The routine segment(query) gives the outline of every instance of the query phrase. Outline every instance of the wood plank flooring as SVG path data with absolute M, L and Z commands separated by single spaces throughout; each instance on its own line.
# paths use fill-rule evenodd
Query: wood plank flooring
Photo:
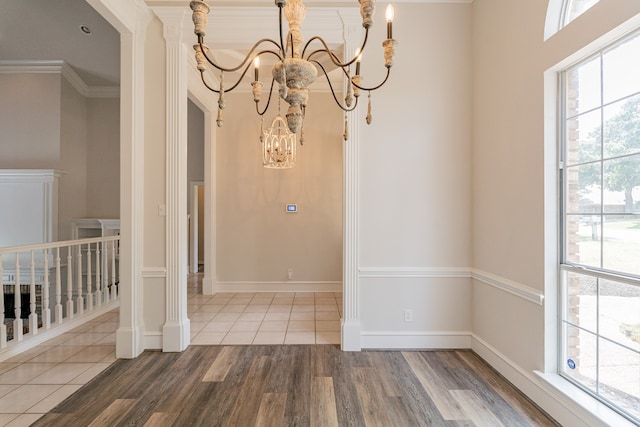
M 134 360 L 119 360 L 93 380 L 37 421 L 34 426 L 373 426 L 554 426 L 558 425 L 471 351 L 378 351 L 342 352 L 336 345 L 315 345 L 279 346 L 192 346 L 182 353 L 146 352 Z

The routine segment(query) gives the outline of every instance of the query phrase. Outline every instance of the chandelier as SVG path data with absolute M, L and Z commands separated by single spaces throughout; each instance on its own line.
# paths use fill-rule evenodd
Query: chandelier
M 296 134 L 289 131 L 286 120 L 279 114 L 273 121 L 270 128 L 263 131 L 260 139 L 262 144 L 263 164 L 264 168 L 279 169 L 287 169 L 295 167 L 296 157 Z
M 210 8 L 204 0 L 191 0 L 190 5 L 193 12 L 194 32 L 197 36 L 197 42 L 194 46 L 197 68 L 200 72 L 203 83 L 208 89 L 218 94 L 218 109 L 217 124 L 220 128 L 223 124 L 222 111 L 225 105 L 224 93 L 234 90 L 240 83 L 253 63 L 254 69 L 254 80 L 251 84 L 253 97 L 257 112 L 261 117 L 265 114 L 271 100 L 275 82 L 279 83 L 279 96 L 289 104 L 286 119 L 287 126 L 294 135 L 301 131 L 300 143 L 303 143 L 302 128 L 309 97 L 309 86 L 317 79 L 319 70 L 325 76 L 336 104 L 345 112 L 345 123 L 344 140 L 348 139 L 346 112 L 353 111 L 357 106 L 361 90 L 368 92 L 369 103 L 366 121 L 371 124 L 371 92 L 383 86 L 389 78 L 396 42 L 392 37 L 393 8 L 389 5 L 387 9 L 387 37 L 383 42 L 386 75 L 379 84 L 369 87 L 363 86 L 360 71 L 360 61 L 367 42 L 375 7 L 374 0 L 360 0 L 360 10 L 364 32 L 364 38 L 361 46 L 350 60 L 342 62 L 336 53 L 330 50 L 326 42 L 320 36 L 314 36 L 305 43 L 300 29 L 306 12 L 302 0 L 274 0 L 279 10 L 279 41 L 267 38 L 262 39 L 255 43 L 240 63 L 231 67 L 224 67 L 216 63 L 210 54 L 209 49 L 204 43 L 206 32 L 207 18 Z M 339 101 L 326 69 L 319 60 L 324 54 L 335 67 L 339 68 L 347 79 L 346 95 L 343 104 Z M 259 78 L 260 57 L 264 55 L 275 57 L 277 61 L 273 67 L 268 99 L 264 108 L 260 108 L 263 85 Z M 205 78 L 207 63 L 220 72 L 219 82 L 216 89 Z M 226 90 L 224 86 L 224 73 L 241 72 L 237 81 Z M 287 21 L 290 30 L 285 38 L 283 32 L 283 13 Z M 355 62 L 355 73 L 351 75 L 351 67 Z

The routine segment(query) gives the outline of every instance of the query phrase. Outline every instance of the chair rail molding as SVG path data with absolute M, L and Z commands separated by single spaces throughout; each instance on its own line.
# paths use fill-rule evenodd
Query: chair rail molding
M 446 277 L 459 278 L 467 278 L 472 277 L 471 269 L 467 267 L 360 267 L 359 272 L 360 278 L 383 278 L 387 277 L 400 278 L 442 278 Z
M 526 285 L 477 269 L 471 269 L 471 277 L 476 280 L 493 287 L 524 299 L 538 305 L 542 305 L 544 300 L 544 295 L 537 290 Z

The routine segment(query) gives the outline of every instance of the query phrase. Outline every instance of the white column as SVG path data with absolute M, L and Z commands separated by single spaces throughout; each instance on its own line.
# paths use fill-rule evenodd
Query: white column
M 359 194 L 359 133 L 360 121 L 358 111 L 361 107 L 360 103 L 357 109 L 347 114 L 348 138 L 344 145 L 344 160 L 343 167 L 344 179 L 343 234 L 343 315 L 341 327 L 341 348 L 345 351 L 361 351 L 361 331 L 359 302 L 359 278 L 358 269 L 359 265 L 358 236 Z M 352 58 L 360 43 L 361 29 L 352 24 L 345 27 L 345 58 Z M 366 94 L 361 93 L 361 102 L 366 102 Z
M 141 272 L 143 258 L 144 226 L 144 178 L 143 174 L 144 154 L 144 35 L 139 33 L 135 34 L 121 34 L 121 100 L 120 104 L 121 132 L 121 140 L 120 165 L 121 169 L 120 200 L 121 235 L 120 248 L 120 324 L 116 334 L 116 357 L 121 358 L 135 358 L 144 350 L 143 337 L 143 284 Z
M 188 347 L 190 340 L 190 324 L 187 314 L 188 237 L 187 222 L 187 151 L 187 64 L 186 49 L 182 41 L 182 28 L 189 23 L 190 16 L 188 7 L 158 7 L 152 9 L 163 23 L 166 46 L 166 202 L 167 209 L 166 228 L 166 316 L 163 328 L 163 352 L 182 351 Z
M 87 0 L 120 34 L 121 63 L 120 104 L 120 209 L 121 228 L 119 281 L 120 309 L 120 324 L 116 334 L 116 357 L 121 358 L 135 358 L 144 350 L 143 335 L 144 331 L 143 316 L 143 289 L 142 272 L 144 237 L 144 126 L 144 84 L 145 40 L 147 27 L 153 14 L 143 1 L 107 0 Z

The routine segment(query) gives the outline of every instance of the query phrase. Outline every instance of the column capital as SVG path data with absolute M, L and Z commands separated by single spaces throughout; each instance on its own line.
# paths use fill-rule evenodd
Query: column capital
M 190 17 L 190 9 L 186 6 L 153 6 L 152 9 L 154 13 L 160 20 L 163 24 L 163 35 L 166 41 L 171 42 L 180 42 L 184 41 L 185 29 L 192 25 Z

